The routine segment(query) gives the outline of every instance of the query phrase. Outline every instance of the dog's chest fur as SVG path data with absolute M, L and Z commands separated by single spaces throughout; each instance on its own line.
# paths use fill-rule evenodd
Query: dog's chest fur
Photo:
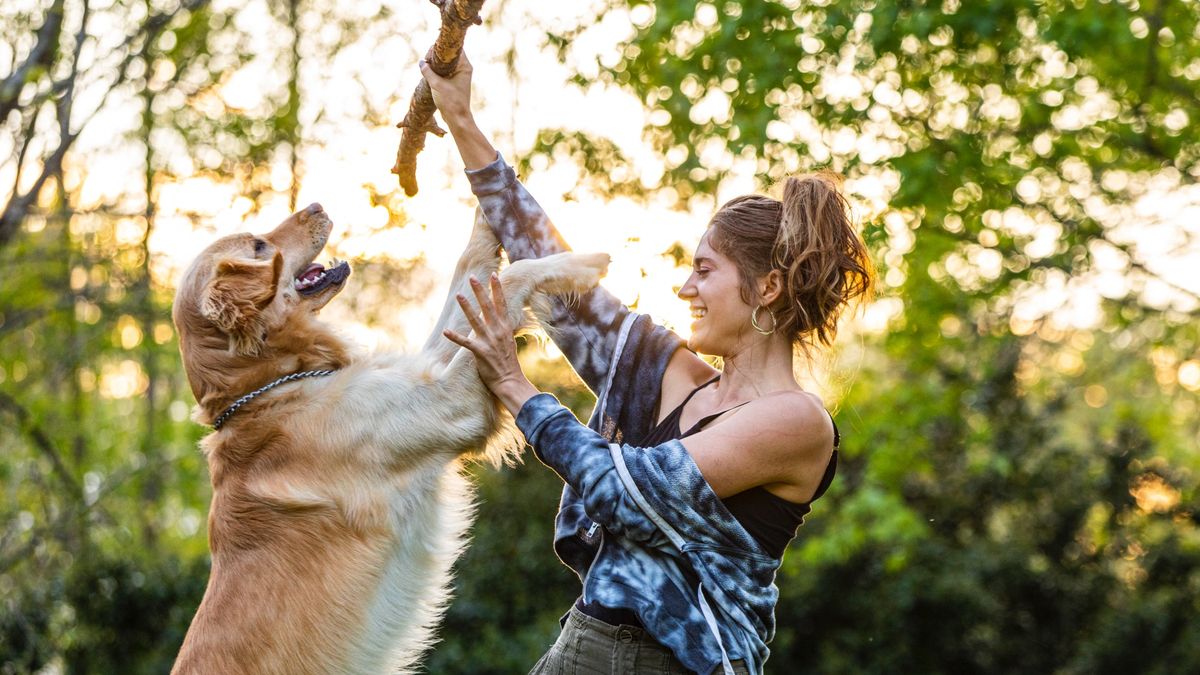
M 404 491 L 394 493 L 388 506 L 394 539 L 383 557 L 377 585 L 366 608 L 362 639 L 351 651 L 348 672 L 392 672 L 412 664 L 429 645 L 433 629 L 450 599 L 451 565 L 466 544 L 465 535 L 471 523 L 473 512 L 472 492 L 468 482 L 461 476 L 458 462 L 445 466 L 431 466 L 418 472 Z
M 309 461 L 290 461 L 286 455 L 263 463 L 273 469 L 256 471 L 230 469 L 231 483 L 220 488 L 215 484 L 231 448 L 213 440 L 205 444 L 216 489 L 213 502 L 216 539 L 235 545 L 259 545 L 266 530 L 282 536 L 264 545 L 274 550 L 270 557 L 280 560 L 320 560 L 320 572 L 272 573 L 269 578 L 248 579 L 226 574 L 221 584 L 235 597 L 249 585 L 273 584 L 293 595 L 306 577 L 333 579 L 337 589 L 327 597 L 321 583 L 304 593 L 312 602 L 299 607 L 317 633 L 300 636 L 301 654 L 261 654 L 264 662 L 291 663 L 289 672 L 396 672 L 414 664 L 431 642 L 432 633 L 449 600 L 452 563 L 462 551 L 474 511 L 472 488 L 462 474 L 461 448 L 411 447 L 412 442 L 429 440 L 391 418 L 373 415 L 372 403 L 414 396 L 412 384 L 425 378 L 408 376 L 391 383 L 391 391 L 374 391 L 382 379 L 352 367 L 336 377 L 300 388 L 333 387 L 341 398 L 358 398 L 361 415 L 354 424 L 343 419 L 340 429 L 363 425 L 373 427 L 377 434 L 346 434 L 338 443 L 322 448 L 323 469 L 314 472 L 309 465 L 316 456 L 310 443 L 297 444 L 291 436 L 314 437 L 305 424 L 330 427 L 320 403 L 300 390 L 294 400 L 279 404 L 294 411 L 277 430 L 261 433 L 286 452 L 303 452 Z M 359 462 L 370 463 L 378 456 L 402 457 L 388 470 L 365 471 Z M 247 504 L 265 515 L 244 523 Z M 392 376 L 399 365 L 418 366 L 409 359 L 392 359 Z M 265 529 L 264 517 L 275 521 Z M 487 429 L 480 429 L 481 446 Z M 356 383 L 342 390 L 343 382 Z M 216 497 L 227 492 L 234 498 Z M 256 477 L 242 480 L 247 472 Z M 301 652 L 312 649 L 311 658 Z

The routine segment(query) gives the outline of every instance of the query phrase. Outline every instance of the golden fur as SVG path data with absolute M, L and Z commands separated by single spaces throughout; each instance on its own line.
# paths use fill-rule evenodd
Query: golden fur
M 198 405 L 193 418 L 209 425 L 236 399 L 288 373 L 336 368 L 335 374 L 285 383 L 247 403 L 200 443 L 209 463 L 213 492 L 208 531 L 213 564 L 207 590 L 175 662 L 174 673 L 379 673 L 411 666 L 425 647 L 448 598 L 449 566 L 461 550 L 472 513 L 469 486 L 460 474 L 459 458 L 470 452 L 510 452 L 519 447 L 513 425 L 479 380 L 471 356 L 442 337 L 443 327 L 470 332 L 453 296 L 467 291 L 468 276 L 484 279 L 499 267 L 498 246 L 481 215 L 457 268 L 441 318 L 423 349 L 416 355 L 359 355 L 315 315 L 346 283 L 330 270 L 332 284 L 304 294 L 296 286 L 326 242 L 333 224 L 317 204 L 292 216 L 262 238 L 243 233 L 218 240 L 199 255 L 179 283 L 173 312 L 185 368 Z M 525 319 L 523 307 L 542 293 L 577 293 L 594 286 L 608 263 L 607 255 L 561 255 L 509 265 L 501 274 L 514 324 Z

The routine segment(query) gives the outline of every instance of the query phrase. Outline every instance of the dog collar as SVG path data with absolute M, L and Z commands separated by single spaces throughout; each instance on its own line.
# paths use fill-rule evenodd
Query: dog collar
M 239 398 L 225 410 L 212 424 L 214 430 L 219 430 L 228 419 L 241 407 L 258 396 L 280 385 L 296 380 L 311 377 L 327 376 L 335 372 L 335 370 L 314 370 L 290 374 L 279 378 Z

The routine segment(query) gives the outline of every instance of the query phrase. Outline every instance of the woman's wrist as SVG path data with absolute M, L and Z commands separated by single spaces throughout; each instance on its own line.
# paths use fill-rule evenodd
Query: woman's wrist
M 473 126 L 475 121 L 471 110 L 468 105 L 463 107 L 456 106 L 438 109 L 448 127 L 453 128 L 461 128 L 465 126 Z
M 528 379 L 522 376 L 504 379 L 493 388 L 493 392 L 509 412 L 515 417 L 528 400 L 541 393 Z
M 485 167 L 495 161 L 497 152 L 489 140 L 478 127 L 472 115 L 468 114 L 460 117 L 442 116 L 445 122 L 464 162 L 466 170 L 477 170 Z

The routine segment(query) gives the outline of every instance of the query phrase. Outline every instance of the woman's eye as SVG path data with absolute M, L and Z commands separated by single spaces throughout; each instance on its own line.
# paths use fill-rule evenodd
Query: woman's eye
M 256 254 L 261 254 L 266 250 L 267 246 L 267 242 L 261 239 L 254 239 L 254 250 Z

